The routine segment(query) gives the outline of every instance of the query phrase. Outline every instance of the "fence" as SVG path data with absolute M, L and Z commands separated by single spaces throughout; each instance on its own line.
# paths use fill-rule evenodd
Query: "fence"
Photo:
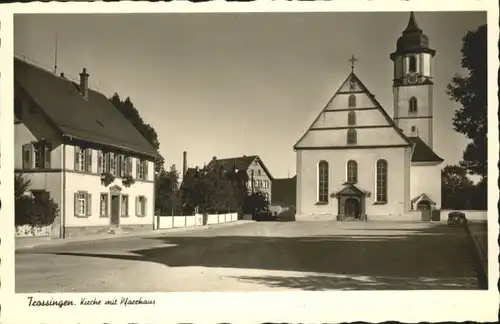
M 205 216 L 203 214 L 199 214 L 184 216 L 156 216 L 157 218 L 155 221 L 155 229 L 165 229 L 174 228 L 191 227 L 207 225 L 216 224 L 221 224 L 226 223 L 233 222 L 238 220 L 238 213 L 228 213 L 226 214 L 209 214 Z

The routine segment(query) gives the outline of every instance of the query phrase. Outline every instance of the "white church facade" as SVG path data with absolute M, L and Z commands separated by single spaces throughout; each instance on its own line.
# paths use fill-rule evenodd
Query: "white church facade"
M 408 219 L 416 209 L 439 209 L 441 204 L 441 167 L 443 160 L 433 150 L 433 96 L 432 63 L 435 51 L 429 47 L 429 41 L 417 24 L 412 12 L 408 25 L 398 40 L 396 51 L 390 55 L 394 65 L 393 93 L 394 97 L 394 117 L 388 114 L 354 72 L 354 55 L 351 59 L 352 71 L 306 132 L 294 146 L 297 160 L 296 203 L 296 220 L 329 219 L 336 220 L 359 219 Z

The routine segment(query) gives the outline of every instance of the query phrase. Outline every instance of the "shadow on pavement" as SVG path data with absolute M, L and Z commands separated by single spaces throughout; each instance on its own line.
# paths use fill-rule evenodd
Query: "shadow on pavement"
M 187 237 L 167 237 L 143 238 L 162 242 L 169 245 L 144 249 L 132 250 L 127 254 L 100 254 L 61 252 L 54 254 L 138 261 L 159 263 L 171 267 L 186 267 L 193 266 L 225 268 L 310 272 L 311 276 L 292 277 L 286 275 L 276 276 L 239 277 L 239 279 L 256 282 L 273 287 L 285 287 L 309 290 L 344 289 L 480 289 L 471 264 L 470 249 L 464 230 L 456 227 L 452 228 L 445 225 L 436 225 L 412 232 L 406 235 L 376 234 L 292 237 L 249 236 Z

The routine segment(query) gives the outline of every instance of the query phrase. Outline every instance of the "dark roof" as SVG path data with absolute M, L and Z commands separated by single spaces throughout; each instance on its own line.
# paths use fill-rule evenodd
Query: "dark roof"
M 292 178 L 273 179 L 271 189 L 272 205 L 296 206 L 296 175 Z
M 420 137 L 416 136 L 417 137 L 409 137 L 409 139 L 414 145 L 413 151 L 412 158 L 411 162 L 443 162 L 444 160 L 440 157 L 426 144 L 424 143 Z
M 14 58 L 14 75 L 15 83 L 23 89 L 28 95 L 43 111 L 61 136 L 66 136 L 82 141 L 104 145 L 150 156 L 158 156 L 157 151 L 135 127 L 131 122 L 127 120 L 117 108 L 102 94 L 89 88 L 88 100 L 80 94 L 78 84 L 63 77 L 59 77 L 48 71 L 16 58 Z
M 241 170 L 248 170 L 249 166 L 257 159 L 268 176 L 272 180 L 273 178 L 271 174 L 260 158 L 256 155 L 251 155 L 249 156 L 245 156 L 229 158 L 219 159 L 212 159 L 206 167 L 211 168 L 215 166 L 215 165 L 222 166 L 223 169 L 228 170 L 236 169 Z
M 394 56 L 395 53 L 412 53 L 426 52 L 434 55 L 435 51 L 429 47 L 429 40 L 428 38 L 419 27 L 416 21 L 415 16 L 413 12 L 411 12 L 408 24 L 406 28 L 403 32 L 401 37 L 397 41 L 397 47 L 396 52 L 390 55 Z

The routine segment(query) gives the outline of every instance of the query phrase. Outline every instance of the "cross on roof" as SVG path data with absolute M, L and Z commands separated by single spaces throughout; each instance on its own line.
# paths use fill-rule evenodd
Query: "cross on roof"
M 352 54 L 350 59 L 347 61 L 351 62 L 351 69 L 353 73 L 354 71 L 354 66 L 356 61 L 358 61 L 358 59 Z

